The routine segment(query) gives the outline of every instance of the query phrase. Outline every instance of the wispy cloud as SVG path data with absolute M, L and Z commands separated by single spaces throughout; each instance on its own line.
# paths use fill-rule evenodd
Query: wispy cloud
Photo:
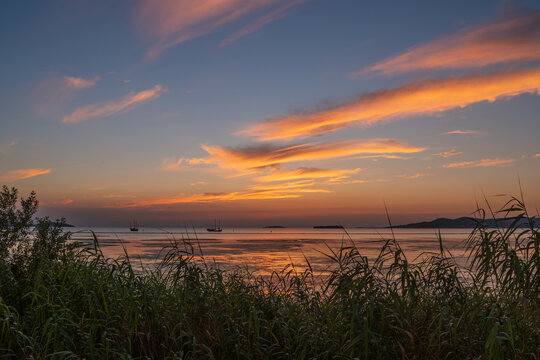
M 228 148 L 224 147 L 205 145 L 201 147 L 210 154 L 207 159 L 208 163 L 215 164 L 223 168 L 241 171 L 246 171 L 275 167 L 292 162 L 311 161 L 346 157 L 363 154 L 387 154 L 414 153 L 423 151 L 426 149 L 407 144 L 393 139 L 376 139 L 367 141 L 343 141 L 328 143 L 310 143 L 285 146 L 279 146 L 263 145 L 247 147 Z
M 190 183 L 190 187 L 191 186 L 203 185 L 207 183 L 204 181 L 197 181 Z
M 300 192 L 331 192 L 323 189 L 305 189 L 316 184 L 313 180 L 300 180 L 298 181 L 290 181 L 282 183 L 276 184 L 275 183 L 271 184 L 258 184 L 250 186 L 249 189 L 251 191 L 283 191 L 299 193 Z
M 147 102 L 157 98 L 163 93 L 168 91 L 161 85 L 155 85 L 153 88 L 136 93 L 132 91 L 122 98 L 112 101 L 94 104 L 75 109 L 70 115 L 65 116 L 62 120 L 63 123 L 76 123 L 93 118 L 110 116 L 116 114 L 128 111 Z
M 52 203 L 47 203 L 46 205 L 64 205 L 68 205 L 74 202 L 74 200 L 69 198 L 63 198 L 56 201 L 50 202 Z M 46 203 L 42 203 L 42 205 L 45 205 L 45 204 Z
M 181 157 L 177 159 L 171 158 L 165 158 L 157 169 L 161 170 L 172 171 L 184 170 L 191 167 L 191 166 L 196 165 L 209 164 L 209 160 L 204 158 L 185 158 Z
M 527 155 L 525 154 L 520 157 L 521 160 L 532 159 L 540 159 L 540 153 L 538 153 L 531 155 Z
M 323 189 L 305 189 L 296 187 L 292 188 L 282 188 L 278 187 L 272 188 L 269 187 L 265 189 L 256 189 L 238 192 L 210 193 L 206 193 L 190 195 L 183 195 L 168 197 L 162 197 L 129 202 L 114 205 L 114 207 L 144 207 L 160 205 L 168 205 L 186 203 L 216 202 L 227 201 L 250 200 L 264 200 L 273 199 L 296 198 L 300 197 L 302 193 L 318 193 L 316 192 L 327 193 L 331 191 Z
M 290 0 L 276 9 L 265 15 L 251 22 L 228 37 L 220 43 L 220 46 L 225 46 L 230 44 L 245 36 L 254 32 L 264 26 L 270 23 L 283 17 L 288 15 L 287 10 L 304 2 L 308 0 Z
M 237 133 L 246 136 L 253 136 L 260 140 L 288 139 L 297 137 L 321 135 L 353 124 L 367 126 L 385 120 L 437 113 L 483 101 L 494 101 L 503 97 L 511 97 L 526 93 L 538 93 L 540 86 L 540 67 L 530 69 L 473 76 L 442 78 L 435 80 L 418 82 L 392 89 L 365 94 L 354 100 L 326 110 L 305 113 L 268 120 L 250 127 Z
M 450 150 L 452 151 L 448 151 L 432 154 L 435 156 L 446 158 L 455 156 L 460 155 L 463 153 L 454 150 Z
M 147 36 L 155 41 L 154 46 L 146 53 L 146 60 L 151 60 L 156 58 L 163 52 L 169 48 L 184 42 L 210 33 L 223 26 L 237 21 L 250 15 L 257 15 L 264 11 L 268 13 L 239 31 L 225 41 L 228 44 L 285 15 L 285 10 L 293 6 L 284 0 L 230 0 L 226 1 L 218 0 L 143 0 L 137 11 L 137 22 Z M 291 1 L 296 4 L 301 1 Z M 276 10 L 275 6 L 279 6 Z
M 351 159 L 371 159 L 375 161 L 377 161 L 380 159 L 385 159 L 402 160 L 406 160 L 411 158 L 411 157 L 399 155 L 390 155 L 378 154 L 376 155 L 369 155 L 355 156 Z
M 6 172 L 0 176 L 0 181 L 11 182 L 24 179 L 30 178 L 36 176 L 50 173 L 53 169 L 37 168 L 33 168 L 31 169 L 22 169 L 14 170 Z
M 517 161 L 517 159 L 505 159 L 497 158 L 493 159 L 488 158 L 476 161 L 471 161 L 452 163 L 443 165 L 444 168 L 460 168 L 481 167 L 500 167 L 509 166 L 513 163 Z
M 540 12 L 536 11 L 525 16 L 508 19 L 466 30 L 454 35 L 446 36 L 432 42 L 410 49 L 399 55 L 386 59 L 358 72 L 350 74 L 350 77 L 371 73 L 382 75 L 387 75 L 425 69 L 443 69 L 470 68 L 483 67 L 487 65 L 507 62 L 536 60 L 540 59 Z
M 98 76 L 93 79 L 86 79 L 78 77 L 66 76 L 64 76 L 63 79 L 66 85 L 71 88 L 77 90 L 78 90 L 93 86 L 98 82 L 99 78 L 99 76 Z
M 18 143 L 15 141 L 10 141 L 12 142 L 1 144 L 0 145 L 0 154 L 5 153 L 12 147 L 16 145 Z
M 396 176 L 400 178 L 411 179 L 417 179 L 421 177 L 431 176 L 433 174 L 427 173 L 417 173 L 413 175 L 401 174 L 402 175 L 398 175 Z
M 462 135 L 478 135 L 482 134 L 482 132 L 474 130 L 452 130 L 454 131 L 450 131 L 442 133 L 441 135 L 453 135 L 457 134 Z
M 261 182 L 271 182 L 286 181 L 304 179 L 335 178 L 343 179 L 354 173 L 355 174 L 362 170 L 361 168 L 351 169 L 324 169 L 302 167 L 294 170 L 284 171 L 276 170 L 267 175 L 256 177 L 255 180 Z
M 37 84 L 33 91 L 33 104 L 38 114 L 48 116 L 57 112 L 65 102 L 72 98 L 77 91 L 96 85 L 100 78 L 99 75 L 91 79 L 86 79 L 81 77 L 67 76 L 54 76 L 46 79 Z

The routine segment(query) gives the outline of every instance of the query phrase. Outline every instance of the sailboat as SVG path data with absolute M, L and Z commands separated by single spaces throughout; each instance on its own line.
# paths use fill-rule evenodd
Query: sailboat
M 207 231 L 210 232 L 222 232 L 222 225 L 220 220 L 219 225 L 216 224 L 216 220 L 214 220 L 214 226 L 211 228 L 207 228 Z
M 130 231 L 139 231 L 138 226 L 137 220 L 136 222 L 135 220 L 131 223 L 130 221 Z

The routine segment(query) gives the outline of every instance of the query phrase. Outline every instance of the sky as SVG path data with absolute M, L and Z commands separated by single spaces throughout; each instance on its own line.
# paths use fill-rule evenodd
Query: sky
M 0 184 L 16 187 L 23 196 L 35 189 L 40 203 L 39 216 L 64 217 L 77 226 L 127 226 L 133 218 L 143 226 L 207 225 L 217 218 L 227 226 L 310 226 L 320 224 L 341 224 L 347 226 L 379 226 L 387 224 L 386 210 L 394 224 L 445 217 L 469 216 L 487 200 L 495 206 L 522 191 L 530 212 L 535 215 L 540 207 L 540 94 L 540 4 L 536 1 L 459 1 L 201 0 L 58 0 L 29 2 L 4 2 L 0 14 L 0 40 L 3 45 L 0 70 Z

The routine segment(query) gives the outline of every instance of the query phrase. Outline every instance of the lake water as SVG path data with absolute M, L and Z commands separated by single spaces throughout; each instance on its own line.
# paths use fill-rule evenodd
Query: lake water
M 138 232 L 132 232 L 125 228 L 68 228 L 73 234 L 71 239 L 87 244 L 92 244 L 92 231 L 96 234 L 105 256 L 116 258 L 124 255 L 123 245 L 132 260 L 138 267 L 150 265 L 161 259 L 172 241 L 190 240 L 196 254 L 202 253 L 207 262 L 224 269 L 231 269 L 238 266 L 246 268 L 258 274 L 267 274 L 275 270 L 279 271 L 287 264 L 294 263 L 301 271 L 304 267 L 306 257 L 316 271 L 324 271 L 329 265 L 328 257 L 323 254 L 330 254 L 332 249 L 337 249 L 342 245 L 348 246 L 355 245 L 363 256 L 373 259 L 377 257 L 386 240 L 392 237 L 390 229 L 373 228 L 350 229 L 346 232 L 342 229 L 282 228 L 247 228 L 225 229 L 220 233 L 207 232 L 204 228 L 187 229 L 183 228 L 140 228 Z M 415 261 L 422 253 L 429 252 L 437 253 L 439 249 L 436 229 L 394 229 L 394 235 L 410 262 Z M 464 254 L 465 242 L 472 229 L 440 229 L 445 249 L 449 249 L 459 262 L 464 263 Z

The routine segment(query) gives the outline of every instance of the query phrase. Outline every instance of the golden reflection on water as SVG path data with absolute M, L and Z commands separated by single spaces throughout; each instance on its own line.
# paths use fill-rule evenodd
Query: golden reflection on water
M 176 241 L 180 248 L 195 255 L 196 259 L 203 259 L 208 265 L 227 270 L 242 268 L 259 275 L 268 275 L 275 271 L 280 271 L 290 264 L 294 264 L 296 271 L 301 272 L 307 268 L 306 258 L 316 274 L 324 273 L 334 264 L 328 255 L 344 246 L 355 246 L 362 255 L 373 261 L 377 258 L 385 242 L 392 237 L 390 229 L 350 229 L 346 232 L 340 229 L 322 229 L 300 228 L 266 229 L 248 228 L 225 230 L 221 233 L 209 233 L 204 229 L 187 229 L 179 228 L 157 229 L 142 229 L 138 232 L 131 232 L 121 228 L 95 228 L 94 231 L 105 256 L 115 258 L 125 256 L 126 251 L 135 267 L 152 266 L 162 259 L 171 245 Z M 394 229 L 396 239 L 410 262 L 418 262 L 426 255 L 439 253 L 439 245 L 436 229 Z M 442 229 L 441 233 L 444 246 L 449 250 L 459 263 L 465 264 L 465 241 L 471 229 Z M 72 240 L 88 245 L 92 245 L 92 233 L 87 229 L 73 229 Z

